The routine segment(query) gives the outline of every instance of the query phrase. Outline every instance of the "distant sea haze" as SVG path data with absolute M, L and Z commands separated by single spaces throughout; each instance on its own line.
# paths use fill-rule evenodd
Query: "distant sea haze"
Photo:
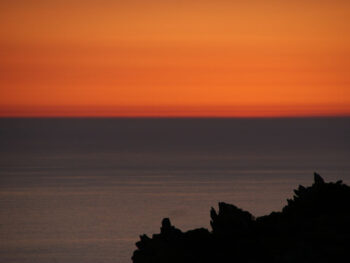
M 312 184 L 313 172 L 317 171 L 328 181 L 342 179 L 345 183 L 350 184 L 350 118 L 198 119 L 107 119 L 20 119 L 2 118 L 0 122 L 0 262 L 74 263 L 117 262 L 124 263 L 129 262 L 139 235 L 159 232 L 162 217 L 170 217 L 174 225 L 184 230 L 205 226 L 209 228 L 209 212 L 211 206 L 216 207 L 219 201 L 232 203 L 259 216 L 282 208 L 286 203 L 285 199 L 293 195 L 292 190 L 301 184 L 306 186 Z

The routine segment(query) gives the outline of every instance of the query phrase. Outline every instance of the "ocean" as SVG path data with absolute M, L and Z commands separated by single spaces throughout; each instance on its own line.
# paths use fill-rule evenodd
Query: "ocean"
M 126 119 L 100 118 L 9 119 L 3 118 L 0 122 L 0 263 L 45 263 L 131 263 L 131 257 L 140 234 L 158 234 L 162 218 L 169 217 L 174 225 L 182 230 L 204 227 L 209 228 L 210 217 L 209 212 L 211 207 L 217 208 L 218 201 L 228 202 L 249 211 L 256 217 L 280 210 L 293 195 L 293 190 L 300 184 L 307 186 L 313 183 L 313 172 L 319 172 L 327 182 L 341 179 L 350 185 L 350 118 L 297 118 L 255 119 Z

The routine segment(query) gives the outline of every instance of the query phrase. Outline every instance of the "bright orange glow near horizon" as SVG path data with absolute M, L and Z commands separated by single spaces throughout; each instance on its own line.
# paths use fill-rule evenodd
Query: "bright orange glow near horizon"
M 15 1 L 5 0 L 0 2 L 0 117 L 76 117 L 81 116 L 96 117 L 270 117 L 317 116 L 350 116 L 350 2 L 345 0 L 247 1 L 208 1 L 130 0 L 126 1 L 98 0 L 21 0 Z

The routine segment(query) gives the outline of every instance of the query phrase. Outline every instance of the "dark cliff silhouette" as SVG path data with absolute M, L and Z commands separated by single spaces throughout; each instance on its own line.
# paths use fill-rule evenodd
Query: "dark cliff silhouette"
M 246 263 L 265 262 L 322 262 L 343 262 L 343 258 L 349 258 L 350 248 L 350 187 L 339 181 L 335 183 L 325 183 L 321 176 L 315 173 L 313 186 L 307 187 L 300 186 L 295 192 L 293 199 L 287 200 L 288 204 L 279 212 L 274 212 L 269 215 L 255 218 L 248 212 L 226 203 L 220 203 L 218 212 L 212 208 L 211 213 L 211 223 L 212 231 L 202 228 L 183 232 L 173 226 L 168 218 L 162 220 L 161 234 L 154 234 L 151 238 L 145 235 L 140 236 L 140 241 L 136 243 L 137 248 L 132 257 L 134 263 L 211 262 L 242 262 Z

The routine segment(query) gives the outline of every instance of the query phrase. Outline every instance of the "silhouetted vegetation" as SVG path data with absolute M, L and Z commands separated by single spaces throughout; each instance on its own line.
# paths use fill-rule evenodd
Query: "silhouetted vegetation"
M 350 187 L 339 181 L 335 183 L 326 183 L 316 172 L 314 176 L 315 182 L 311 187 L 300 186 L 295 192 L 293 199 L 288 200 L 288 204 L 279 212 L 274 212 L 266 216 L 255 218 L 248 212 L 240 209 L 233 205 L 220 202 L 218 212 L 212 208 L 211 213 L 211 232 L 203 228 L 184 232 L 172 226 L 168 217 L 162 220 L 161 234 L 155 234 L 150 238 L 143 234 L 140 241 L 136 243 L 137 248 L 132 257 L 134 263 L 197 262 L 242 262 L 246 263 L 265 262 L 343 262 L 348 256 L 350 248 Z

